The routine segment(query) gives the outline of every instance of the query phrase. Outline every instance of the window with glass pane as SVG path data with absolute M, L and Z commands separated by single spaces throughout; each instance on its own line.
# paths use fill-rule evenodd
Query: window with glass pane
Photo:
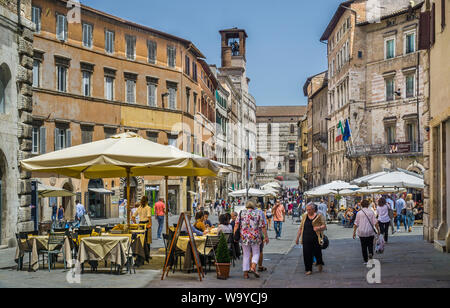
M 135 91 L 136 81 L 132 80 L 126 80 L 126 87 L 127 99 L 127 103 L 135 103 Z
M 156 59 L 157 45 L 155 41 L 148 41 L 148 61 L 149 63 L 156 64 Z
M 185 73 L 188 75 L 190 75 L 190 58 L 187 56 L 185 56 Z
M 135 50 L 136 38 L 133 36 L 126 35 L 126 51 L 127 59 L 131 60 L 135 60 Z
M 62 92 L 66 92 L 67 90 L 67 68 L 63 66 L 57 66 L 57 90 Z
M 82 82 L 83 86 L 83 95 L 86 96 L 91 96 L 91 73 L 86 71 L 83 71 L 82 74 L 83 74 L 83 78 Z
M 33 87 L 39 87 L 40 85 L 39 81 L 40 79 L 40 62 L 41 61 L 35 60 L 33 62 Z
M 176 47 L 172 46 L 167 46 L 167 51 L 168 65 L 169 67 L 174 68 L 176 65 Z
M 88 24 L 83 24 L 83 46 L 86 47 L 91 48 L 92 46 L 92 25 Z
M 41 8 L 37 7 L 32 7 L 32 21 L 35 25 L 35 31 L 36 33 L 40 33 L 41 27 Z
M 107 100 L 114 100 L 114 78 L 110 77 L 105 77 L 105 95 Z
M 66 16 L 58 14 L 57 17 L 57 28 L 56 30 L 57 38 L 62 41 L 66 41 L 67 39 L 67 20 Z
M 37 127 L 33 127 L 32 134 L 32 154 L 38 154 L 39 152 L 39 128 Z
M 115 33 L 111 31 L 107 30 L 105 32 L 105 48 L 106 52 L 111 54 L 114 53 L 114 43 Z
M 295 149 L 295 144 L 294 143 L 290 143 L 289 146 L 289 151 L 294 151 Z
M 395 57 L 395 40 L 393 39 L 391 39 L 386 41 L 386 59 L 390 59 Z
M 394 79 L 392 78 L 388 78 L 390 79 L 386 79 L 386 99 L 387 101 L 391 101 L 394 100 Z
M 193 80 L 197 82 L 197 66 L 195 62 L 192 63 L 193 75 Z
M 411 33 L 406 35 L 406 54 L 412 53 L 415 52 L 415 33 Z
M 148 83 L 148 105 L 152 107 L 156 107 L 156 85 L 152 83 Z
M 168 89 L 169 95 L 169 108 L 172 109 L 176 109 L 176 98 L 177 92 L 175 88 L 170 88 Z
M 415 84 L 415 76 L 413 75 L 409 75 L 407 76 L 406 77 L 406 97 L 409 98 L 414 97 L 414 96 L 415 90 L 414 92 Z
M 387 143 L 390 144 L 394 144 L 395 142 L 395 128 L 394 126 L 390 126 L 386 128 L 387 139 Z
M 169 136 L 168 139 L 168 145 L 171 146 L 177 147 L 177 138 L 178 140 L 177 136 Z

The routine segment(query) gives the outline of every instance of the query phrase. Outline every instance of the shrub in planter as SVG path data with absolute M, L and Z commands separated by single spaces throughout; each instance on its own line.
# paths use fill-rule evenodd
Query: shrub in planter
M 229 276 L 230 267 L 231 263 L 231 258 L 226 239 L 223 233 L 221 233 L 218 245 L 216 252 L 216 260 L 215 264 L 216 266 L 217 278 L 220 279 L 227 279 Z

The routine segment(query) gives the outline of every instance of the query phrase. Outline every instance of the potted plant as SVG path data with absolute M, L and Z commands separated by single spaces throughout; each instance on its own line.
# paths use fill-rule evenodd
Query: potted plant
M 229 276 L 231 261 L 230 253 L 228 247 L 226 239 L 223 233 L 221 233 L 215 256 L 216 256 L 215 264 L 216 266 L 217 278 L 226 280 Z

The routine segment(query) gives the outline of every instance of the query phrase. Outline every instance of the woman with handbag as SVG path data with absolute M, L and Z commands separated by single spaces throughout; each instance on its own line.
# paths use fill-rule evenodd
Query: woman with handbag
M 268 245 L 269 240 L 264 220 L 262 216 L 262 212 L 256 209 L 256 204 L 252 201 L 248 201 L 246 204 L 246 209 L 242 210 L 236 220 L 234 229 L 235 239 L 240 239 L 242 245 L 243 255 L 243 270 L 245 279 L 249 279 L 249 273 L 254 275 L 258 279 L 260 276 L 257 270 L 257 267 L 260 255 L 260 246 L 263 241 L 261 237 L 264 236 L 264 242 Z M 251 262 L 250 259 L 250 254 L 251 256 Z
M 326 229 L 326 222 L 324 217 L 320 214 L 316 213 L 314 203 L 309 203 L 306 207 L 306 212 L 303 216 L 297 236 L 296 241 L 296 245 L 303 244 L 303 255 L 305 267 L 305 275 L 312 275 L 313 260 L 315 257 L 319 273 L 322 272 L 324 263 L 322 256 L 322 246 L 324 242 L 324 237 L 323 233 Z
M 379 228 L 378 222 L 376 218 L 375 213 L 369 208 L 370 204 L 368 200 L 363 200 L 361 204 L 362 210 L 357 214 L 354 226 L 353 239 L 356 239 L 356 234 L 360 238 L 363 258 L 364 260 L 364 264 L 367 264 L 368 260 L 373 258 L 374 250 L 374 245 L 375 235 L 380 233 Z

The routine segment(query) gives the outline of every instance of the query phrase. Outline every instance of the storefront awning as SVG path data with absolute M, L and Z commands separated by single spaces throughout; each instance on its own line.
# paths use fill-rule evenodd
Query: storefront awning
M 113 192 L 103 188 L 89 188 L 89 191 L 92 192 L 102 194 L 113 194 Z

